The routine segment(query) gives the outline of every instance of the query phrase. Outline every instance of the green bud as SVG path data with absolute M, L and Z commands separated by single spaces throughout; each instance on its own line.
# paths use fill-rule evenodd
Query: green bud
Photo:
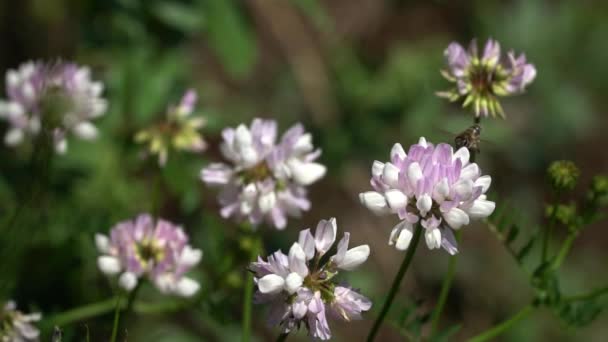
M 556 220 L 565 226 L 569 227 L 574 228 L 576 224 L 577 214 L 577 208 L 575 203 L 568 204 L 560 204 L 556 206 L 555 214 Z
M 608 204 L 608 177 L 603 175 L 598 175 L 593 178 L 588 195 L 589 198 L 597 205 L 602 206 Z
M 575 187 L 579 177 L 580 172 L 576 165 L 570 161 L 563 160 L 559 161 L 556 161 L 551 164 L 548 169 L 548 175 L 550 179 L 552 185 L 555 190 L 571 190 Z

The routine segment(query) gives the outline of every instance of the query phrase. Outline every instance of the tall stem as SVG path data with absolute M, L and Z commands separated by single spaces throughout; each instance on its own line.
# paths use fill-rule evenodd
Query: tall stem
M 415 229 L 415 231 L 411 242 L 404 259 L 396 276 L 379 315 L 376 320 L 368 336 L 367 341 L 369 342 L 374 340 L 385 318 L 389 311 L 393 301 L 400 287 L 400 285 L 405 274 L 408 269 L 416 250 L 422 231 L 422 227 L 419 223 Z
M 242 336 L 243 342 L 247 342 L 250 340 L 251 332 L 251 317 L 253 297 L 254 287 L 253 275 L 250 271 L 248 273 L 246 282 L 244 286 L 243 307 Z M 261 242 L 258 237 L 255 233 L 251 235 L 253 239 L 250 252 L 250 261 L 255 259 L 259 253 Z
M 468 340 L 468 342 L 480 342 L 490 340 L 498 336 L 503 333 L 509 329 L 518 322 L 526 317 L 534 310 L 534 306 L 530 305 L 527 305 L 509 319 L 498 325 Z
M 557 269 L 560 267 L 567 256 L 574 242 L 578 235 L 578 232 L 573 232 L 572 234 L 571 232 L 563 243 L 560 249 L 553 262 L 552 267 L 553 269 Z
M 114 319 L 112 333 L 110 341 L 115 342 L 117 336 L 120 317 L 121 307 L 120 303 L 122 299 L 122 295 L 119 295 L 116 300 L 114 316 Z
M 452 284 L 458 258 L 458 254 L 451 256 L 449 260 L 447 273 L 444 279 L 438 301 L 434 310 L 431 317 L 431 329 L 430 336 L 432 336 L 436 331 L 438 327 L 441 315 L 446 302 Z M 461 230 L 456 233 L 456 240 L 459 241 L 460 240 Z

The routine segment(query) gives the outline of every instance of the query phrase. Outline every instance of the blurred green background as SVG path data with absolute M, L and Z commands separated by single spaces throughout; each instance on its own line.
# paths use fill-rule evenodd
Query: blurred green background
M 11 294 L 21 306 L 48 315 L 111 297 L 110 283 L 97 269 L 93 233 L 106 232 L 115 223 L 152 209 L 150 190 L 157 169 L 153 162 L 140 159 L 141 146 L 133 144 L 133 133 L 162 117 L 168 104 L 177 102 L 183 91 L 192 86 L 200 93 L 198 112 L 209 120 L 203 132 L 211 148 L 203 154 L 172 154 L 162 176 L 161 216 L 184 225 L 206 256 L 193 276 L 202 282 L 202 296 L 192 308 L 169 314 L 132 316 L 127 323 L 128 341 L 236 341 L 240 335 L 241 296 L 247 256 L 236 225 L 219 218 L 215 190 L 205 188 L 197 177 L 202 166 L 219 158 L 220 130 L 258 116 L 277 119 L 283 129 L 297 121 L 304 122 L 323 151 L 321 161 L 330 167 L 327 177 L 310 188 L 314 207 L 301 219 L 291 219 L 284 234 L 268 229 L 262 230 L 267 251 L 286 250 L 301 229 L 313 226 L 320 218 L 337 217 L 339 230 L 352 232 L 353 244 L 369 243 L 373 253 L 363 269 L 348 276 L 352 284 L 375 301 L 373 312 L 356 324 L 329 322 L 337 340 L 363 340 L 404 255 L 386 245 L 396 217 L 378 218 L 358 204 L 358 193 L 369 189 L 369 170 L 373 159 L 386 160 L 393 142 L 410 145 L 423 135 L 435 142 L 448 141 L 470 124 L 471 115 L 433 94 L 450 86 L 440 77 L 444 49 L 453 39 L 467 45 L 473 37 L 498 39 L 504 48 L 526 53 L 539 72 L 526 94 L 502 101 L 508 120 L 483 120 L 483 147 L 477 163 L 493 177 L 492 196 L 511 203 L 531 233 L 541 223 L 548 186 L 544 176 L 547 165 L 554 159 L 571 159 L 581 167 L 583 185 L 596 173 L 608 171 L 606 98 L 608 91 L 608 3 L 603 1 L 556 1 L 242 0 L 4 0 L 0 2 L 0 71 L 8 70 L 29 59 L 66 59 L 93 66 L 94 78 L 103 80 L 111 108 L 97 123 L 102 133 L 96 142 L 71 141 L 68 154 L 54 160 L 47 191 L 17 231 L 28 247 L 1 263 L 14 264 L 18 275 L 0 274 L 2 280 L 14 279 Z M 462 324 L 451 340 L 463 340 L 512 315 L 533 296 L 524 272 L 518 268 L 501 244 L 483 224 L 474 224 L 465 229 L 455 281 L 441 325 Z M 399 329 L 399 313 L 416 303 L 419 316 L 432 311 L 448 261 L 447 253 L 420 249 L 399 295 L 399 302 L 380 337 L 383 341 L 408 339 Z M 608 235 L 599 223 L 586 229 L 575 245 L 560 281 L 563 290 L 575 294 L 607 283 Z M 608 334 L 608 314 L 604 312 L 590 325 L 573 330 L 547 310 L 541 310 L 501 337 L 501 341 L 606 341 Z M 6 219 L 23 199 L 32 180 L 50 172 L 28 168 L 29 150 L 0 147 L 0 215 Z M 92 341 L 108 340 L 112 314 L 63 327 L 66 341 L 81 341 L 89 329 Z M 256 340 L 272 340 L 278 332 L 265 326 L 262 308 L 253 308 Z M 151 303 L 166 302 L 153 288 L 145 288 L 140 299 Z M 292 340 L 307 338 L 301 333 Z

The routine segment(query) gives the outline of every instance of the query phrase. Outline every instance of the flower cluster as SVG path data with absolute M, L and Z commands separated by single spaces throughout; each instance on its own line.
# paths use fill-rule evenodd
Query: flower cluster
M 247 220 L 254 225 L 267 221 L 280 230 L 287 225 L 287 216 L 297 216 L 310 208 L 305 187 L 315 182 L 325 175 L 326 167 L 314 161 L 320 156 L 320 150 L 313 150 L 312 137 L 300 124 L 295 125 L 285 132 L 277 144 L 277 122 L 270 120 L 254 119 L 250 127 L 241 124 L 236 129 L 228 128 L 223 131 L 223 142 L 220 150 L 230 164 L 216 163 L 210 165 L 202 170 L 201 177 L 204 182 L 210 185 L 223 187 L 219 197 L 222 217 L 233 217 L 240 221 Z
M 469 162 L 470 155 L 467 148 L 463 147 L 454 153 L 451 146 L 443 143 L 435 146 L 420 138 L 419 143 L 411 146 L 407 155 L 400 143 L 394 145 L 390 154 L 390 162 L 383 163 L 378 161 L 373 162 L 371 184 L 375 191 L 371 191 L 360 194 L 360 200 L 367 208 L 379 214 L 396 213 L 402 221 L 395 226 L 390 236 L 389 243 L 401 251 L 407 249 L 413 236 L 413 225 L 419 222 L 424 227 L 427 246 L 431 249 L 442 247 L 451 254 L 457 253 L 457 246 L 452 229 L 459 229 L 463 226 L 469 224 L 470 219 L 477 219 L 489 216 L 495 208 L 495 203 L 487 200 L 485 194 L 491 183 L 491 176 L 482 176 L 478 164 Z
M 189 90 L 184 94 L 178 106 L 170 106 L 167 111 L 166 120 L 158 124 L 137 133 L 135 137 L 136 142 L 148 144 L 148 150 L 150 154 L 157 154 L 159 159 L 159 163 L 162 167 L 166 163 L 170 149 L 191 151 L 192 152 L 201 152 L 206 148 L 206 144 L 198 130 L 205 125 L 205 120 L 200 117 L 192 117 L 197 98 L 197 93 L 193 90 Z
M 513 51 L 508 52 L 505 60 L 501 60 L 501 52 L 499 42 L 489 39 L 486 44 L 481 59 L 478 54 L 476 41 L 472 40 L 468 52 L 457 42 L 452 42 L 444 52 L 449 69 L 442 71 L 442 75 L 449 81 L 455 83 L 456 87 L 448 91 L 441 92 L 437 94 L 454 102 L 464 97 L 463 107 L 472 106 L 476 116 L 505 116 L 497 97 L 517 94 L 523 92 L 527 85 L 533 81 L 536 75 L 536 70 L 534 65 L 527 63 L 525 55 L 521 54 L 517 58 Z
M 81 67 L 75 64 L 59 62 L 50 64 L 45 64 L 41 62 L 28 62 L 20 66 L 18 70 L 9 70 L 6 75 L 6 89 L 8 100 L 0 102 L 0 117 L 8 122 L 10 127 L 5 136 L 5 144 L 12 146 L 18 145 L 27 138 L 38 136 L 41 131 L 48 132 L 52 137 L 55 149 L 59 153 L 65 153 L 67 146 L 66 136 L 69 131 L 83 139 L 94 139 L 97 135 L 97 129 L 90 121 L 106 113 L 107 101 L 101 97 L 103 83 L 91 81 L 90 71 L 88 67 Z
M 371 308 L 371 301 L 347 285 L 335 285 L 334 278 L 340 270 L 351 271 L 367 260 L 370 250 L 366 244 L 348 250 L 349 233 L 345 233 L 338 245 L 336 254 L 327 259 L 327 263 L 321 265 L 321 260 L 335 242 L 337 229 L 336 219 L 319 221 L 314 237 L 309 228 L 300 232 L 298 242 L 292 244 L 288 256 L 279 251 L 268 257 L 268 262 L 258 256 L 258 261 L 251 264 L 250 269 L 254 274 L 254 279 L 257 285 L 256 303 L 270 303 L 269 325 L 281 325 L 284 334 L 296 329 L 304 324 L 313 338 L 324 340 L 331 338 L 331 333 L 327 320 L 327 315 L 347 321 L 361 319 L 361 313 Z
M 108 275 L 114 275 L 121 274 L 119 278 L 119 285 L 128 291 L 134 290 L 141 277 L 146 277 L 163 293 L 169 293 L 187 297 L 194 295 L 200 287 L 196 281 L 183 275 L 200 261 L 202 257 L 202 251 L 191 247 L 188 243 L 188 237 L 181 228 L 167 221 L 160 219 L 155 222 L 150 215 L 143 214 L 132 220 L 121 222 L 112 228 L 109 238 L 101 234 L 96 234 L 95 239 L 98 250 L 102 255 L 98 257 L 98 266 L 102 272 Z
M 9 301 L 4 306 L 0 312 L 0 340 L 3 342 L 29 342 L 39 341 L 40 332 L 32 323 L 41 320 L 41 313 L 24 314 L 16 309 L 16 305 L 14 301 Z

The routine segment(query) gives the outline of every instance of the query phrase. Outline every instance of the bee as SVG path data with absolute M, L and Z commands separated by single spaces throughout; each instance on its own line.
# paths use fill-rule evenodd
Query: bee
M 480 140 L 481 128 L 479 124 L 474 124 L 461 133 L 456 136 L 454 141 L 456 148 L 467 147 L 471 152 L 480 153 Z

